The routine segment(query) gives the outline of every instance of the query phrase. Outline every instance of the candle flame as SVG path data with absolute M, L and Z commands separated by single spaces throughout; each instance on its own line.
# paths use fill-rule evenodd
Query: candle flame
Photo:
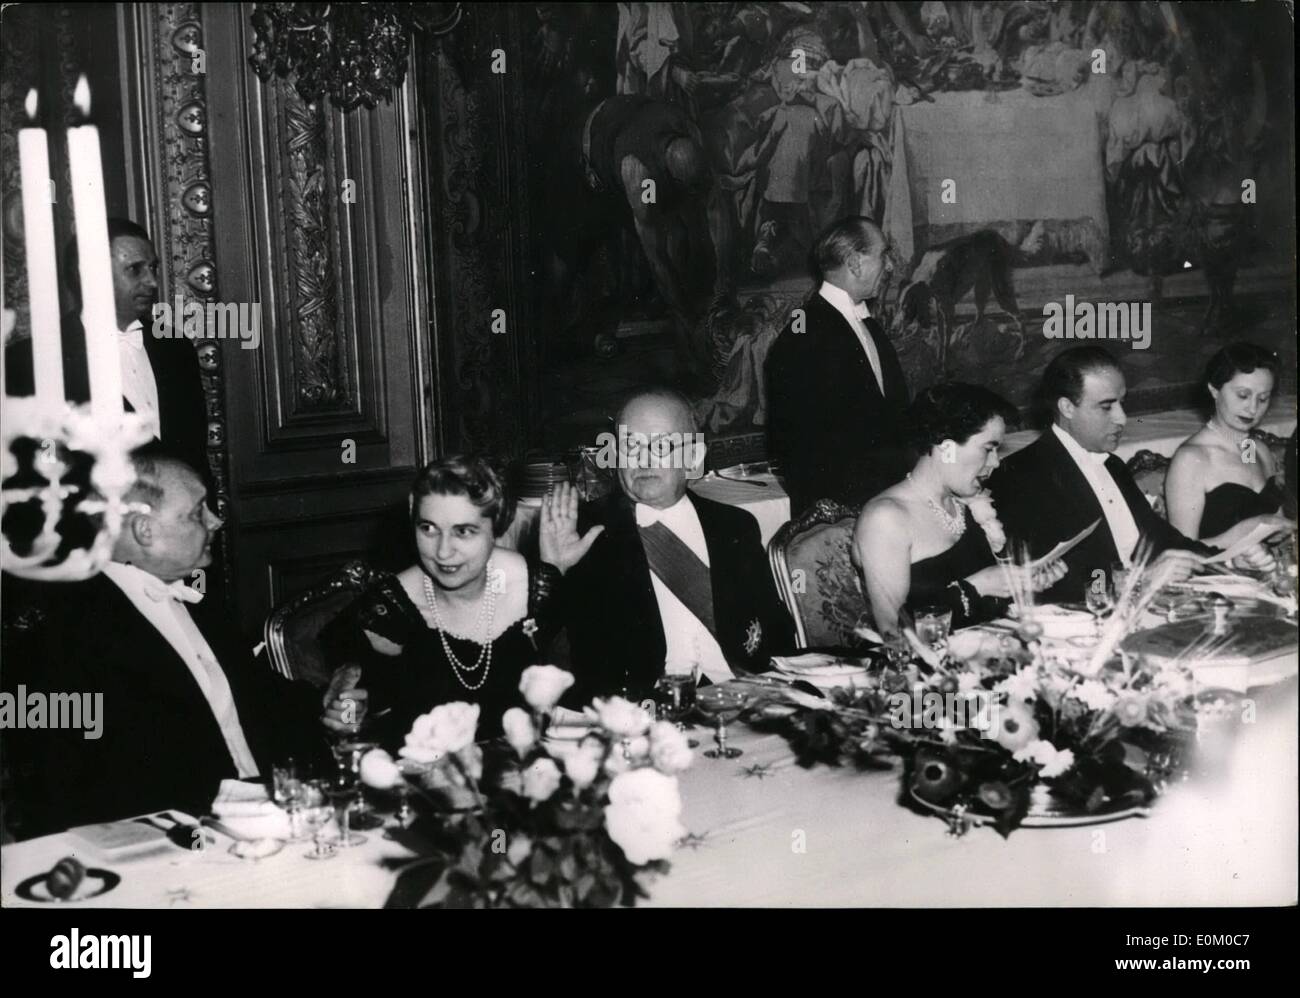
M 79 78 L 74 91 L 73 98 L 75 104 L 80 114 L 84 117 L 88 117 L 90 112 L 90 91 L 86 75 L 82 73 Z
M 31 88 L 28 93 L 25 100 L 25 110 L 29 121 L 34 122 L 36 121 L 38 106 L 38 94 L 36 88 Z

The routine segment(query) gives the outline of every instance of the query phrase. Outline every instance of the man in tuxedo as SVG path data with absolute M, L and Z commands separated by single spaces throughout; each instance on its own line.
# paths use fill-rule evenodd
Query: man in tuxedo
M 1154 512 L 1122 460 L 1113 454 L 1121 439 L 1126 422 L 1123 404 L 1127 392 L 1124 376 L 1114 358 L 1101 347 L 1089 345 L 1070 348 L 1055 356 L 1043 373 L 1040 399 L 1053 421 L 1035 442 L 1005 460 L 989 482 L 1000 518 L 1012 540 L 1026 542 L 1035 558 L 1100 519 L 1094 532 L 1064 557 L 1068 573 L 1041 597 L 1045 602 L 1078 601 L 1100 579 L 1110 580 L 1112 566 L 1131 562 L 1141 543 L 1149 544 L 1156 559 L 1151 571 L 1162 573 L 1169 582 L 1184 580 L 1202 557 L 1217 550 L 1185 536 Z M 1270 559 L 1262 547 L 1244 556 L 1247 564 L 1263 567 Z
M 882 294 L 891 269 L 883 233 L 872 220 L 854 215 L 833 223 L 818 239 L 813 258 L 822 280 L 818 291 L 792 316 L 767 355 L 769 453 L 780 467 L 795 516 L 822 497 L 859 505 L 901 478 L 907 472 L 899 424 L 908 401 L 908 389 L 894 349 L 866 302 Z
M 688 402 L 675 391 L 648 389 L 630 398 L 619 412 L 619 491 L 580 510 L 577 529 L 590 550 L 566 571 L 558 589 L 576 677 L 574 702 L 585 702 L 590 696 L 621 693 L 636 700 L 649 696 L 657 679 L 667 672 L 687 672 L 698 664 L 702 680 L 717 682 L 734 676 L 734 670 L 766 670 L 770 656 L 793 648 L 793 627 L 775 589 L 756 520 L 743 510 L 693 495 L 687 489 L 687 473 L 702 468 L 706 450 Z
M 325 747 L 317 723 L 321 703 L 316 691 L 280 681 L 267 665 L 256 663 L 235 629 L 189 585 L 210 562 L 213 534 L 222 524 L 207 507 L 204 484 L 191 468 L 171 458 L 136 455 L 137 481 L 127 498 L 140 507 L 126 516 L 110 562 L 100 574 L 82 582 L 45 584 L 44 621 L 28 639 L 30 653 L 22 663 L 6 660 L 6 688 L 23 682 L 28 692 L 103 694 L 100 737 L 86 738 L 83 730 L 26 730 L 19 746 L 22 835 L 42 834 L 80 824 L 118 819 L 165 808 L 205 814 L 223 779 L 267 777 L 272 761 L 287 753 L 303 759 Z
M 109 218 L 108 223 L 116 313 L 116 345 L 121 369 L 123 393 L 127 409 L 152 415 L 158 420 L 158 436 L 164 451 L 198 470 L 210 484 L 206 458 L 207 430 L 206 408 L 194 344 L 173 334 L 171 327 L 155 332 L 152 309 L 158 294 L 158 257 L 145 229 L 127 219 Z M 84 330 L 78 309 L 64 317 L 62 332 L 65 396 L 73 402 L 87 403 L 90 393 Z M 29 339 L 12 345 L 6 359 L 7 391 L 12 395 L 31 395 L 34 391 L 31 343 Z M 78 259 L 75 241 L 65 253 L 65 274 L 71 296 L 80 299 Z

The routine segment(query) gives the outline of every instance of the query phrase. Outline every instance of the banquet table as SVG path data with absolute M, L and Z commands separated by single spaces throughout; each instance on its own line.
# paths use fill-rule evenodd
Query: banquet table
M 798 766 L 784 738 L 734 725 L 730 741 L 745 753 L 734 761 L 698 758 L 680 780 L 688 838 L 673 855 L 671 871 L 651 884 L 650 906 L 910 906 L 1263 905 L 1296 903 L 1297 694 L 1296 655 L 1294 649 L 1250 668 L 1271 684 L 1251 689 L 1257 722 L 1243 725 L 1229 756 L 1169 790 L 1145 817 L 1079 827 L 1020 829 L 1004 840 L 990 828 L 974 828 L 961 838 L 950 837 L 945 822 L 898 805 L 899 772 Z M 110 865 L 123 879 L 113 891 L 72 906 L 170 908 L 263 907 L 380 907 L 391 890 L 397 873 L 382 864 L 410 856 L 405 847 L 372 829 L 365 843 L 324 861 L 306 860 L 307 844 L 293 843 L 261 861 L 239 860 L 229 853 L 227 841 L 195 852 L 168 845 L 155 854 Z M 0 852 L 0 902 L 6 907 L 32 906 L 14 893 L 19 884 L 78 851 L 66 832 L 5 846 Z M 77 856 L 88 865 L 108 866 L 83 852 Z

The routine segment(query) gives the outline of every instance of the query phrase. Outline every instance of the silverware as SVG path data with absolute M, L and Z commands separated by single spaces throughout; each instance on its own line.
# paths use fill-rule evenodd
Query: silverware
M 712 473 L 716 478 L 736 483 L 749 485 L 757 487 L 768 487 L 769 483 L 764 481 L 757 481 L 750 479 L 741 478 L 724 475 L 716 471 Z

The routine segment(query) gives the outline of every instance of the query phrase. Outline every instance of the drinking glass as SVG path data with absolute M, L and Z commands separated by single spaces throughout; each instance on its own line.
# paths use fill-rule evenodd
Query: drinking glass
M 294 759 L 289 758 L 272 765 L 272 789 L 273 801 L 287 813 L 290 829 L 290 841 L 297 841 L 302 838 L 300 818 L 303 805 L 303 780 L 301 771 Z
M 914 616 L 914 621 L 917 637 L 925 644 L 938 652 L 945 646 L 951 631 L 952 617 L 952 610 L 945 606 L 935 605 L 918 608 Z
M 659 718 L 670 721 L 682 732 L 687 731 L 686 717 L 695 709 L 699 669 L 698 665 L 688 672 L 678 673 L 667 673 L 656 681 L 654 688 L 654 697 L 656 704 L 656 712 Z M 698 746 L 696 739 L 688 739 L 689 746 L 693 748 Z
M 1114 597 L 1110 587 L 1105 580 L 1097 580 L 1088 586 L 1085 595 L 1085 604 L 1088 610 L 1094 617 L 1095 633 L 1099 638 L 1101 633 L 1101 618 L 1114 608 Z
M 337 823 L 338 834 L 337 845 L 343 848 L 348 848 L 360 845 L 367 841 L 366 836 L 357 834 L 352 830 L 352 818 L 356 804 L 356 795 L 354 789 L 343 789 L 332 787 L 329 795 L 333 804 L 333 813 Z
M 716 748 L 707 750 L 702 754 L 708 758 L 718 758 L 733 759 L 743 754 L 743 750 L 727 745 L 727 723 L 735 719 L 748 704 L 748 697 L 741 691 L 718 685 L 709 687 L 697 693 L 697 708 L 713 719 L 716 726 L 715 736 Z
M 359 828 L 373 828 L 382 824 L 382 820 L 365 797 L 359 774 L 361 758 L 369 751 L 377 747 L 378 743 L 345 738 L 332 745 L 336 763 L 335 788 L 340 791 L 347 790 L 352 796 L 351 812 L 353 825 Z
M 298 813 L 305 832 L 303 837 L 312 839 L 313 848 L 305 854 L 306 858 L 315 860 L 331 858 L 337 854 L 338 832 L 334 820 L 335 813 L 329 799 L 330 788 L 326 780 L 311 780 L 302 785 L 302 805 Z

